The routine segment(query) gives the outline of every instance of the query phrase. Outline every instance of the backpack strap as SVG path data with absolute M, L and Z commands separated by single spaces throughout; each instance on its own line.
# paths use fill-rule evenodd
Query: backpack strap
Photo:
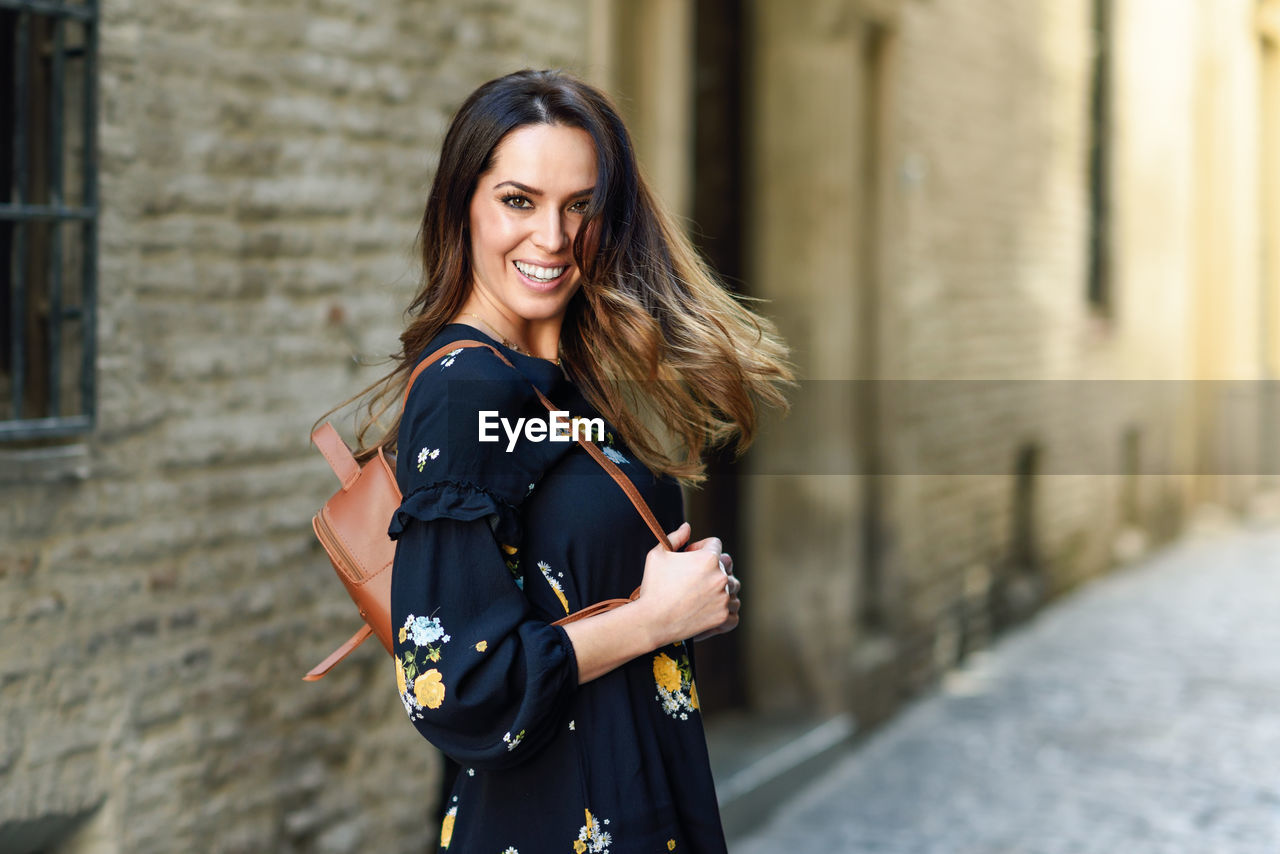
M 343 490 L 348 490 L 360 473 L 360 467 L 347 445 L 330 422 L 326 422 L 312 433 L 311 438 L 341 482 Z
M 323 661 L 314 667 L 303 677 L 305 681 L 317 681 L 325 675 L 339 662 L 365 641 L 369 637 L 373 635 L 373 630 L 367 623 L 363 623 L 360 629 L 350 638 L 326 657 Z
M 361 468 L 351 451 L 331 424 L 327 422 L 311 434 L 313 440 L 341 482 L 343 491 L 348 491 L 359 478 Z M 673 551 L 671 544 L 651 510 L 626 475 L 589 440 L 575 439 L 614 480 L 622 489 L 665 550 Z M 375 632 L 362 609 L 361 614 L 366 621 L 359 630 L 303 677 L 308 681 L 318 680 Z M 468 339 L 445 345 L 420 362 L 411 373 L 406 385 L 405 402 L 414 383 L 423 370 L 446 353 L 462 348 L 484 347 L 492 352 L 507 366 L 520 373 L 504 355 L 490 344 Z M 553 622 L 560 626 L 613 609 L 636 599 L 641 591 L 638 586 L 627 599 L 618 598 L 600 601 Z M 537 387 L 532 387 L 548 411 L 558 411 Z

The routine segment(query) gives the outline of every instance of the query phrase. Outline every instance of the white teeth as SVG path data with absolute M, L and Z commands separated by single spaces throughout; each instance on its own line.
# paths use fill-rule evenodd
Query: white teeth
M 553 280 L 563 274 L 567 267 L 563 265 L 558 267 L 548 268 L 527 264 L 516 260 L 514 263 L 518 270 L 530 278 L 544 282 Z

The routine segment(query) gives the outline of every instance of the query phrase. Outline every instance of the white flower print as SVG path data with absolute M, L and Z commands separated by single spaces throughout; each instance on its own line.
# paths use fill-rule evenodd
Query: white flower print
M 446 643 L 452 638 L 444 632 L 440 620 L 434 617 L 417 616 L 410 615 L 405 624 L 408 629 L 416 646 L 426 646 L 437 642 Z
M 460 354 L 466 348 L 458 348 L 448 352 L 441 362 L 441 371 L 453 364 L 458 354 Z
M 609 854 L 609 847 L 612 841 L 611 834 L 602 830 L 600 820 L 594 817 L 589 810 L 585 810 L 586 824 L 581 828 L 573 848 L 579 854 Z M 608 824 L 609 820 L 605 819 L 604 824 Z
M 564 608 L 567 615 L 570 611 L 568 602 L 564 592 L 562 584 L 552 574 L 552 568 L 544 561 L 538 561 L 537 566 L 552 588 L 556 596 Z M 563 573 L 558 574 L 562 577 Z
M 427 462 L 436 459 L 439 455 L 441 449 L 430 449 L 424 446 L 420 451 L 417 460 L 417 468 L 419 472 L 422 472 Z
M 623 455 L 612 447 L 607 445 L 601 447 L 601 450 L 607 458 L 611 460 L 616 464 L 628 464 L 629 460 Z
M 399 632 L 399 643 L 412 642 L 416 649 L 412 654 L 415 661 L 418 651 L 423 651 L 426 659 L 431 662 L 440 662 L 442 646 L 451 640 L 451 636 L 445 632 L 439 618 L 409 614 Z
M 400 698 L 405 709 L 407 716 L 412 720 L 421 720 L 424 716 L 421 708 L 417 703 L 411 691 L 401 691 Z
M 680 720 L 688 720 L 690 713 L 699 710 L 699 702 L 690 664 L 687 654 L 682 655 L 678 662 L 665 652 L 661 652 L 653 658 L 653 670 L 657 691 L 657 698 L 665 714 Z
M 409 614 L 398 632 L 397 640 L 400 645 L 413 644 L 413 649 L 398 649 L 396 661 L 397 683 L 402 702 L 411 720 L 423 719 L 425 709 L 439 709 L 447 691 L 441 672 L 425 662 L 440 662 L 442 656 L 441 648 L 451 640 L 438 618 Z
M 503 740 L 507 745 L 507 749 L 509 752 L 515 749 L 520 743 L 522 741 L 526 731 L 522 729 L 513 737 L 509 731 L 503 736 Z
M 418 665 L 413 652 L 404 652 L 403 657 L 395 660 L 397 681 L 401 701 L 410 720 L 422 720 L 426 710 L 438 708 L 442 701 L 447 690 L 442 682 L 439 670 L 432 668 L 420 673 Z

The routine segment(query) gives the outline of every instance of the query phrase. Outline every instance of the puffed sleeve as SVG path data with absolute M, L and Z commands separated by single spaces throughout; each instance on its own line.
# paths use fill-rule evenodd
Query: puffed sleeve
M 398 474 L 405 497 L 388 530 L 398 543 L 391 582 L 397 688 L 410 719 L 423 736 L 459 763 L 479 768 L 509 767 L 536 753 L 558 730 L 577 686 L 577 662 L 566 632 L 537 617 L 504 558 L 520 542 L 520 505 L 541 464 L 530 447 L 508 452 L 505 435 L 499 443 L 477 442 L 477 411 L 496 411 L 511 419 L 536 413 L 528 404 L 537 399 L 522 378 L 485 351 L 466 350 L 429 367 L 415 385 L 401 422 Z

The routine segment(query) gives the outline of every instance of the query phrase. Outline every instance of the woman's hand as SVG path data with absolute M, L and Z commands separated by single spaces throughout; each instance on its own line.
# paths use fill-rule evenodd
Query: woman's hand
M 721 552 L 720 557 L 720 565 L 726 577 L 726 591 L 730 597 L 729 607 L 732 619 L 693 638 L 695 642 L 704 640 L 719 634 L 727 633 L 737 627 L 739 620 L 741 582 L 733 573 L 733 559 L 728 553 Z M 695 548 L 708 541 L 704 540 L 695 544 L 690 548 Z
M 676 641 L 690 638 L 699 639 L 732 630 L 738 622 L 740 582 L 729 574 L 733 560 L 722 552 L 722 542 L 714 536 L 685 547 L 692 530 L 687 522 L 668 535 L 673 551 L 666 551 L 658 544 L 647 554 L 640 595 L 635 603 L 643 607 L 656 648 Z

